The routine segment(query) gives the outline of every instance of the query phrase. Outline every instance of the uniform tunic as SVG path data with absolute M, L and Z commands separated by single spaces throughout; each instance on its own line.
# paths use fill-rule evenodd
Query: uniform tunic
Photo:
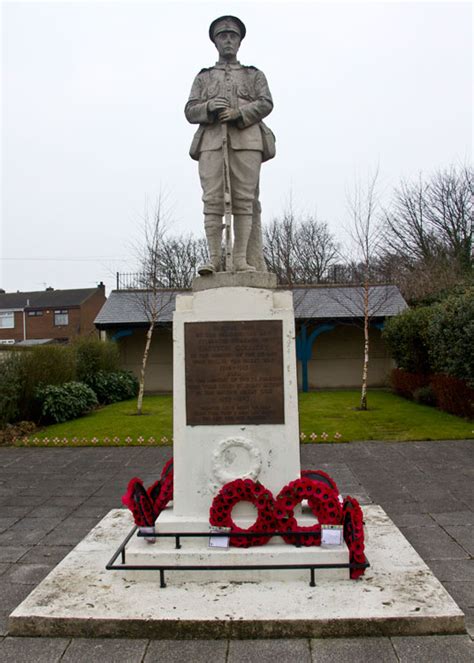
M 254 67 L 243 66 L 238 63 L 225 64 L 217 63 L 215 67 L 202 70 L 195 78 L 185 110 L 186 117 L 189 122 L 200 125 L 193 139 L 190 151 L 192 158 L 199 160 L 199 172 L 203 191 L 204 213 L 224 215 L 223 150 L 223 134 L 227 129 L 229 152 L 229 166 L 231 185 L 233 215 L 253 214 L 258 190 L 259 176 L 263 149 L 262 130 L 269 131 L 261 125 L 261 120 L 271 112 L 273 105 L 271 94 L 264 74 Z M 234 122 L 222 123 L 218 122 L 217 113 L 208 111 L 208 102 L 218 97 L 224 97 L 229 101 L 232 108 L 239 108 L 242 117 Z

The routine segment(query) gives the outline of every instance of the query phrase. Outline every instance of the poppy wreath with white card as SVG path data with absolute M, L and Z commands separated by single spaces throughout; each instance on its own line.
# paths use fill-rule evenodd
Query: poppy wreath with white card
M 327 484 L 307 477 L 303 477 L 291 482 L 281 490 L 276 499 L 275 508 L 275 516 L 279 530 L 297 532 L 299 534 L 282 534 L 282 537 L 287 544 L 310 546 L 321 546 L 321 524 L 342 524 L 342 509 L 338 497 L 338 491 Z M 313 526 L 299 526 L 294 513 L 295 506 L 303 501 L 307 500 L 309 508 L 318 520 Z

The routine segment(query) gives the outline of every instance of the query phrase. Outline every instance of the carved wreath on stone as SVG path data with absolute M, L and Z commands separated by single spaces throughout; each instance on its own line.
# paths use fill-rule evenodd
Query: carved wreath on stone
M 232 437 L 221 441 L 214 452 L 212 462 L 212 472 L 219 485 L 223 485 L 237 478 L 256 480 L 261 472 L 262 462 L 261 452 L 257 446 L 248 439 L 241 437 Z M 231 466 L 235 453 L 240 447 L 247 451 L 249 460 L 249 466 L 247 472 L 243 473 L 240 470 L 233 473 Z

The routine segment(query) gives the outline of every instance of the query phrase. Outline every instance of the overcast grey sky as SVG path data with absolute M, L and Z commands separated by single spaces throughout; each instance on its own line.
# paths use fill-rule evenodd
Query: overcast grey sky
M 186 123 L 183 110 L 195 73 L 216 61 L 216 52 L 207 35 L 210 21 L 226 12 L 241 17 L 248 29 L 238 57 L 243 64 L 252 64 L 265 71 L 276 106 L 266 121 L 277 136 L 277 157 L 262 166 L 261 198 L 264 222 L 280 214 L 291 194 L 297 209 L 318 214 L 339 237 L 346 217 L 345 198 L 356 176 L 364 177 L 379 165 L 381 186 L 386 192 L 403 178 L 471 159 L 472 133 L 471 69 L 472 65 L 472 18 L 470 2 L 342 3 L 332 2 L 104 2 L 2 3 L 2 263 L 0 286 L 8 291 L 54 288 L 93 287 L 100 279 L 113 288 L 115 272 L 135 269 L 129 244 L 138 237 L 146 198 L 153 202 L 161 188 L 172 211 L 171 233 L 202 232 L 202 215 L 197 165 L 187 154 L 195 127 Z

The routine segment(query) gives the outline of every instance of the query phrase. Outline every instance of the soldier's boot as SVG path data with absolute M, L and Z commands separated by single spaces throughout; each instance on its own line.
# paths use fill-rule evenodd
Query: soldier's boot
M 234 236 L 233 259 L 233 270 L 239 272 L 257 271 L 255 267 L 248 264 L 246 259 L 247 253 L 247 248 L 252 226 L 252 215 L 236 215 L 234 218 Z
M 263 245 L 261 221 L 261 207 L 260 202 L 256 199 L 253 208 L 252 226 L 247 249 L 247 260 L 248 264 L 256 268 L 257 271 L 262 272 L 267 272 L 267 267 L 264 259 L 263 250 Z
M 205 232 L 208 245 L 208 249 L 210 258 L 209 262 L 203 265 L 199 266 L 198 271 L 199 275 L 208 275 L 220 271 L 221 267 L 222 253 L 222 217 L 214 214 L 206 214 L 204 220 Z

